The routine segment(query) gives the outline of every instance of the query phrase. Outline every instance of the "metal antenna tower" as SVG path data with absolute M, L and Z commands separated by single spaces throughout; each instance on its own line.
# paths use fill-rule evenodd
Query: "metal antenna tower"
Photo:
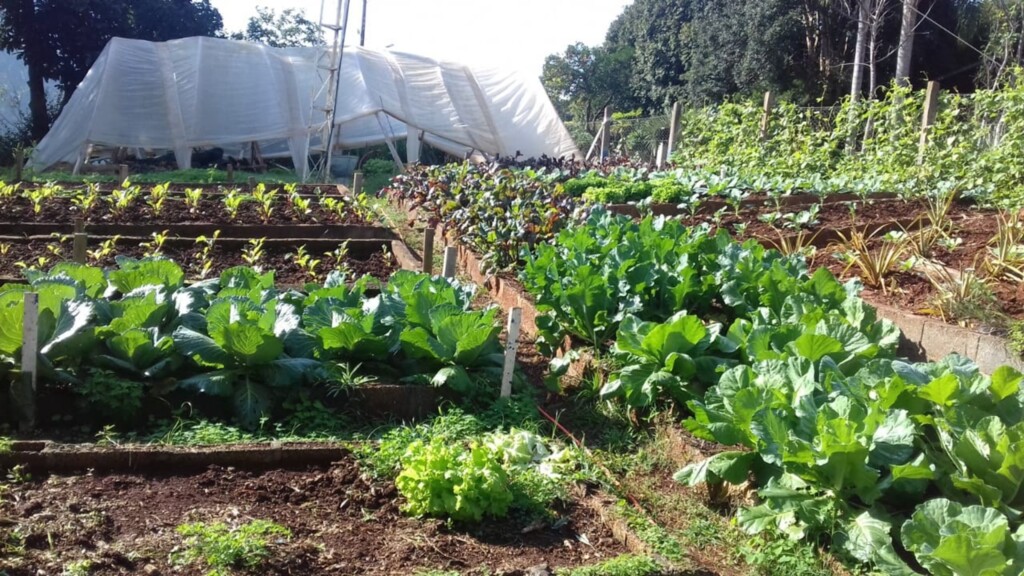
M 319 134 L 322 152 L 306 178 L 307 182 L 311 178 L 326 182 L 330 180 L 330 169 L 334 145 L 337 97 L 340 87 L 340 73 L 347 34 L 350 0 L 336 0 L 333 20 L 325 22 L 325 14 L 328 0 L 321 0 L 320 26 L 331 32 L 332 41 L 329 49 L 321 50 L 316 59 L 317 76 L 321 81 L 319 88 L 313 96 L 314 116 L 318 112 L 323 114 L 323 120 L 310 126 L 307 138 L 312 141 L 313 134 Z M 321 106 L 317 104 L 323 94 L 327 94 Z

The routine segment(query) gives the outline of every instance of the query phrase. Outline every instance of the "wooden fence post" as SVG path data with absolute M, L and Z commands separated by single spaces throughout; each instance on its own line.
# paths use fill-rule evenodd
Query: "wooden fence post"
M 424 244 L 422 258 L 422 272 L 428 274 L 432 274 L 433 264 L 433 255 L 435 236 L 435 229 L 431 227 L 427 227 L 424 231 Z
M 919 145 L 919 152 L 917 162 L 919 165 L 923 163 L 924 159 L 925 150 L 927 146 L 930 130 L 934 123 L 937 115 L 938 103 L 938 99 L 940 88 L 939 82 L 933 81 L 929 81 L 927 87 L 923 112 L 920 138 Z
M 118 167 L 118 175 L 119 181 L 123 186 L 123 183 L 129 179 L 129 168 L 127 164 L 119 164 Z
M 663 167 L 665 160 L 665 153 L 666 147 L 665 142 L 659 142 L 656 153 L 656 159 L 655 163 L 657 168 L 659 170 Z
M 667 156 L 670 161 L 675 148 L 680 119 L 681 110 L 681 106 L 679 102 L 675 102 L 673 105 L 670 119 L 668 143 L 667 148 Z
M 84 220 L 81 218 L 76 218 L 74 223 L 73 246 L 73 261 L 80 264 L 85 264 L 87 257 L 87 235 L 84 229 Z
M 775 105 L 775 96 L 771 91 L 767 91 L 764 96 L 762 117 L 760 127 L 760 137 L 762 141 L 768 140 L 768 131 L 770 123 L 770 119 L 772 111 Z
M 226 165 L 227 181 L 229 183 L 234 183 L 234 165 L 231 161 Z
M 354 197 L 358 197 L 362 191 L 363 183 L 363 171 L 355 171 L 353 174 L 353 181 L 352 192 Z
M 603 161 L 607 159 L 609 154 L 610 138 L 611 114 L 610 107 L 606 107 L 604 110 L 604 117 L 602 125 L 600 160 Z
M 512 380 L 515 366 L 520 332 L 522 312 L 522 308 L 518 307 L 513 307 L 509 314 L 507 330 L 507 336 L 504 357 L 504 364 L 501 389 L 501 397 L 504 398 L 510 397 Z
M 456 266 L 458 254 L 458 248 L 455 246 L 446 246 L 443 264 L 443 276 L 450 279 L 454 278 L 456 273 Z
M 22 431 L 30 430 L 34 428 L 36 416 L 36 404 L 38 345 L 38 294 L 27 291 L 24 296 L 21 366 L 21 379 L 12 383 L 12 399 L 17 415 L 17 420 Z
M 249 176 L 247 180 L 247 184 L 250 191 L 254 190 L 256 187 L 256 178 L 253 176 Z

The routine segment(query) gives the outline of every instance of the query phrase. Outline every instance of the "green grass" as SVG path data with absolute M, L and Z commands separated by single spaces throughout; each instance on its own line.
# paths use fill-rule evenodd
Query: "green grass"
M 409 214 L 392 204 L 387 200 L 382 198 L 373 201 L 372 206 L 382 222 L 389 228 L 397 232 L 410 248 L 422 258 L 424 245 L 424 230 L 419 222 L 414 226 L 409 226 Z M 443 261 L 445 242 L 440 238 L 435 238 L 433 249 L 433 272 L 440 274 Z
M 374 196 L 388 184 L 395 174 L 391 173 L 376 173 L 374 174 L 366 174 L 364 177 L 363 192 L 370 196 Z
M 836 561 L 829 562 L 810 545 L 793 541 L 781 536 L 765 536 L 759 535 L 751 538 L 742 544 L 739 550 L 748 564 L 755 568 L 757 574 L 767 576 L 833 576 L 842 570 Z
M 594 565 L 558 571 L 557 576 L 651 576 L 663 573 L 656 562 L 645 556 L 640 556 L 625 554 Z
M 686 561 L 686 554 L 682 544 L 664 528 L 646 518 L 631 508 L 624 502 L 619 502 L 615 512 L 621 516 L 636 536 L 658 554 L 673 562 L 681 563 Z
M 179 525 L 176 530 L 183 538 L 183 542 L 179 550 L 171 554 L 171 562 L 180 565 L 204 564 L 213 569 L 207 574 L 229 574 L 231 568 L 240 568 L 253 569 L 258 567 L 270 556 L 270 546 L 273 542 L 290 539 L 292 533 L 285 527 L 267 520 L 255 520 L 233 528 L 221 522 L 209 524 L 201 522 Z
M 831 576 L 848 573 L 832 555 L 818 550 L 814 545 L 769 535 L 750 536 L 741 531 L 726 513 L 710 508 L 704 494 L 665 481 L 679 467 L 671 445 L 659 422 L 649 434 L 635 436 L 635 443 L 628 450 L 616 445 L 611 451 L 600 450 L 596 452 L 617 477 L 619 482 L 643 507 L 647 514 L 642 514 L 621 501 L 614 511 L 650 550 L 683 568 L 699 567 L 723 573 L 761 575 L 800 576 Z
M 65 565 L 63 569 L 62 576 L 87 576 L 91 572 L 94 565 L 93 561 L 88 559 L 85 559 L 77 561 L 71 562 Z

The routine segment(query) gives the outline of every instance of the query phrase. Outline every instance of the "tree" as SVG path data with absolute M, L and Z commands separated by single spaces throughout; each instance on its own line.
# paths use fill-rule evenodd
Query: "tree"
M 891 11 L 891 5 L 889 0 L 871 0 L 868 7 L 869 27 L 867 53 L 869 72 L 869 85 L 868 94 L 870 99 L 875 98 L 878 87 L 878 75 L 879 51 L 882 40 L 881 35 L 883 27 Z
M 684 53 L 680 31 L 686 23 L 692 21 L 695 13 L 700 8 L 702 0 L 634 0 L 610 26 L 606 37 L 605 48 L 613 51 L 621 49 L 633 49 L 631 73 L 628 79 L 629 94 L 647 111 L 662 111 L 673 102 L 683 99 L 685 90 L 684 77 L 685 72 Z
M 706 0 L 700 11 L 680 30 L 680 43 L 683 47 L 684 81 L 683 95 L 689 103 L 717 102 L 735 94 L 752 95 L 770 90 L 778 94 L 789 91 L 802 93 L 808 79 L 800 54 L 803 47 L 801 25 L 795 0 L 763 0 L 759 2 L 748 2 L 744 0 Z
M 869 33 L 869 6 L 870 0 L 856 0 L 853 12 L 857 23 L 857 29 L 854 53 L 850 98 L 854 103 L 860 99 L 863 85 L 864 59 L 867 48 Z
M 990 44 L 991 59 L 999 63 L 986 69 L 986 78 L 996 78 L 1015 63 L 1024 64 L 1024 0 L 719 0 L 633 0 L 609 26 L 604 45 L 548 58 L 544 79 L 556 106 L 562 106 L 563 115 L 571 115 L 570 101 L 581 107 L 576 113 L 590 120 L 599 114 L 603 102 L 626 102 L 625 106 L 614 105 L 616 110 L 642 109 L 645 114 L 661 114 L 676 100 L 692 106 L 714 103 L 739 95 L 747 97 L 769 90 L 793 102 L 830 104 L 847 95 L 876 97 L 878 89 L 894 77 L 908 83 L 911 76 L 939 80 L 945 86 L 962 92 L 973 90 L 980 59 L 972 47 Z M 602 49 L 606 56 L 613 54 L 629 58 L 628 66 L 607 67 L 611 76 L 600 79 L 601 91 L 591 84 Z
M 565 53 L 550 55 L 546 58 L 541 79 L 549 96 L 562 118 L 591 123 L 600 117 L 604 108 L 610 105 L 617 110 L 633 109 L 633 103 L 627 91 L 621 89 L 622 83 L 629 78 L 629 68 L 632 56 L 632 50 L 624 48 L 609 50 L 603 47 L 588 47 L 580 42 L 567 47 Z
M 265 44 L 276 48 L 302 46 L 320 46 L 325 44 L 321 28 L 318 23 L 308 20 L 305 16 L 304 11 L 293 8 L 287 8 L 277 15 L 273 9 L 257 6 L 257 16 L 251 17 L 245 31 L 233 34 L 231 38 Z
M 221 15 L 207 0 L 0 0 L 0 49 L 18 52 L 28 68 L 30 89 L 33 138 L 42 138 L 49 126 L 43 83 L 45 79 L 55 80 L 63 91 L 65 103 L 108 42 L 114 36 L 159 41 L 192 36 L 211 36 L 220 34 L 223 26 Z
M 915 29 L 917 22 L 917 7 L 919 0 L 903 0 L 903 6 L 900 35 L 898 47 L 895 79 L 898 85 L 910 85 L 910 71 Z
M 1016 66 L 1024 66 L 1024 3 L 1019 0 L 990 0 L 984 3 L 982 17 L 988 33 L 988 39 L 985 45 L 986 60 L 979 75 L 979 80 L 986 86 L 993 87 L 999 84 L 1007 72 Z

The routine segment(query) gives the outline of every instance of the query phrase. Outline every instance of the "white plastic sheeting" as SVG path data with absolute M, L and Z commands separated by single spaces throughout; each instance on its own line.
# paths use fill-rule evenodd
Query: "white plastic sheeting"
M 324 73 L 316 63 L 331 61 L 321 48 L 275 49 L 262 45 L 200 36 L 160 43 L 114 38 L 107 45 L 31 158 L 31 166 L 42 170 L 60 161 L 79 162 L 91 144 L 174 150 L 180 168 L 189 168 L 192 147 L 211 146 L 237 149 L 249 142 L 284 143 L 298 168 L 305 169 L 310 146 L 316 148 L 320 140 L 318 128 L 324 124 Z M 489 155 L 564 156 L 580 154 L 537 79 L 512 73 L 480 69 L 410 54 L 345 47 L 337 99 L 335 143 L 345 149 L 409 136 L 459 156 L 475 152 Z

